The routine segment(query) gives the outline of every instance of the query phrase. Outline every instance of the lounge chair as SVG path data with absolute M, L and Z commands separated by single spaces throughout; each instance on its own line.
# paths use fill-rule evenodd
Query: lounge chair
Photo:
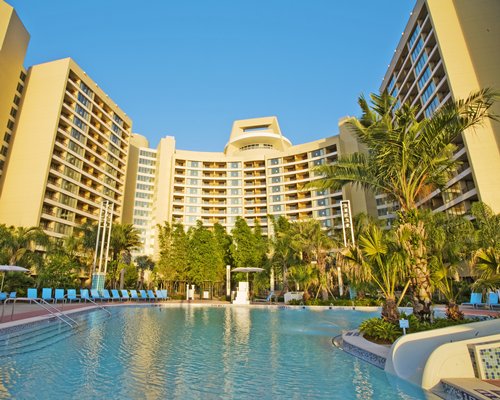
M 488 305 L 490 309 L 500 307 L 499 300 L 499 296 L 498 294 L 494 292 L 490 292 L 488 296 Z
M 42 291 L 42 299 L 46 301 L 46 302 L 50 301 L 54 302 L 55 300 L 52 296 L 52 288 L 43 288 Z
M 121 290 L 122 298 L 124 300 L 130 301 L 130 297 L 128 293 L 128 290 Z
M 110 295 L 109 291 L 107 289 L 103 289 L 101 290 L 102 298 L 103 300 L 107 300 L 109 302 L 111 300 L 113 300 L 111 296 Z
M 35 288 L 28 288 L 27 292 L 27 296 L 31 304 L 31 300 L 37 300 L 38 298 L 37 289 Z
M 0 302 L 4 302 L 7 298 L 7 293 L 1 292 L 0 293 Z
M 485 304 L 483 303 L 482 302 L 482 293 L 476 293 L 472 292 L 471 295 L 470 302 L 463 303 L 460 305 L 465 306 L 473 306 L 474 308 L 480 305 Z
M 55 291 L 54 298 L 54 302 L 58 302 L 60 299 L 63 303 L 65 302 L 64 289 L 56 288 Z
M 149 290 L 147 291 L 148 297 L 151 300 L 158 300 L 158 299 L 155 295 L 153 291 L 154 290 Z
M 130 298 L 134 300 L 138 300 L 140 299 L 136 290 L 130 290 Z
M 91 289 L 91 296 L 92 300 L 97 301 L 97 300 L 102 301 L 102 298 L 100 294 L 98 289 Z
M 117 289 L 111 289 L 112 299 L 113 300 L 118 300 L 122 301 L 122 298 L 119 293 Z
M 146 292 L 146 290 L 139 290 L 140 295 L 142 300 L 148 300 L 148 296 Z
M 254 302 L 260 302 L 271 303 L 274 296 L 274 291 L 270 291 L 268 296 L 264 299 L 255 298 L 253 301 Z
M 76 289 L 68 289 L 67 292 L 67 301 L 71 301 L 70 302 L 76 301 L 80 302 L 80 300 L 77 296 L 76 291 Z
M 166 298 L 164 296 L 163 291 L 158 289 L 157 291 L 156 289 L 156 296 L 158 300 L 166 300 Z
M 13 299 L 16 298 L 17 294 L 14 290 L 13 292 L 10 292 L 9 297 L 9 298 Z
M 162 290 L 162 291 L 164 299 L 167 300 L 169 299 L 168 295 L 168 291 L 165 289 Z
M 86 302 L 88 301 L 86 300 L 91 300 L 90 297 L 89 290 L 87 289 L 80 289 L 80 298 Z

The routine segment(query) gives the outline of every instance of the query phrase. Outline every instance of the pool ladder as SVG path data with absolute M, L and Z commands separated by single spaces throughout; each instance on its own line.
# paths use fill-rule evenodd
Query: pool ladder
M 63 313 L 57 308 L 49 303 L 45 300 L 41 298 L 35 298 L 37 299 L 29 298 L 10 298 L 6 299 L 3 305 L 2 313 L 0 321 L 3 321 L 5 310 L 5 306 L 10 300 L 14 303 L 12 308 L 11 317 L 12 321 L 14 310 L 15 304 L 17 300 L 33 302 L 48 312 L 52 316 L 58 319 L 72 328 L 78 326 L 78 323 L 73 319 L 67 315 Z

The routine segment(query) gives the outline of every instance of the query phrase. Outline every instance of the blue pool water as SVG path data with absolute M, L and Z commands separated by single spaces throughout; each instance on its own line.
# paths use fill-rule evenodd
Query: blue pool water
M 21 342 L 13 336 L 0 351 L 0 398 L 35 399 L 61 399 L 66 398 L 89 399 L 291 399 L 425 399 L 424 393 L 419 389 L 386 374 L 381 370 L 351 356 L 332 346 L 331 339 L 345 329 L 354 328 L 363 320 L 374 315 L 365 312 L 332 310 L 316 311 L 289 309 L 260 309 L 240 307 L 116 307 L 109 318 L 101 310 L 78 315 L 79 327 L 75 333 L 61 323 L 50 323 L 30 334 L 28 329 Z

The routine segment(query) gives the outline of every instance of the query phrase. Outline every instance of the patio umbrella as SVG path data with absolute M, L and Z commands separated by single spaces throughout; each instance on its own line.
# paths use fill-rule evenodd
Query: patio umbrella
M 18 266 L 6 265 L 0 265 L 0 270 L 2 273 L 2 281 L 0 289 L 0 292 L 3 291 L 3 288 L 5 276 L 5 272 L 15 271 L 20 272 L 27 272 L 30 270 L 23 267 Z

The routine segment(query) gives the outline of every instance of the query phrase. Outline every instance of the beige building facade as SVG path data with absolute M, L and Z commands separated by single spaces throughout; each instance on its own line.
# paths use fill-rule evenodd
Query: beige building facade
M 27 49 L 29 42 L 30 36 L 13 8 L 2 0 L 0 0 L 0 137 L 1 141 L 0 148 L 0 191 L 1 189 L 1 184 L 7 163 L 16 123 L 19 113 L 20 105 L 25 84 L 26 74 L 23 65 Z
M 3 181 L 2 194 L 0 198 L 0 221 L 8 225 L 21 226 L 40 226 L 51 236 L 59 238 L 73 234 L 75 227 L 98 220 L 101 205 L 105 200 L 114 203 L 114 221 L 120 221 L 122 216 L 129 143 L 132 122 L 127 116 L 72 59 L 68 58 L 33 66 L 28 70 L 25 90 L 10 152 L 7 172 Z
M 500 23 L 500 2 L 496 0 L 418 0 L 394 54 L 380 89 L 385 90 L 398 99 L 398 105 L 405 103 L 420 107 L 419 118 L 429 117 L 437 109 L 447 102 L 468 97 L 470 93 L 488 87 L 500 90 Z M 435 191 L 421 201 L 421 205 L 439 211 L 460 215 L 468 213 L 472 203 L 480 200 L 491 206 L 496 213 L 500 213 L 500 123 L 487 119 L 482 125 L 465 132 L 457 143 L 458 149 L 454 156 L 462 163 L 444 191 Z M 390 218 L 391 206 L 385 202 L 383 196 L 377 196 L 378 213 L 381 218 Z M 493 107 L 493 113 L 500 115 L 500 102 Z
M 359 150 L 357 143 L 341 122 L 340 135 L 294 146 L 282 133 L 276 117 L 268 117 L 235 121 L 227 144 L 223 152 L 199 152 L 176 149 L 174 137 L 163 138 L 156 151 L 156 164 L 145 166 L 144 161 L 152 163 L 155 151 L 141 147 L 137 149 L 138 156 L 135 162 L 136 178 L 128 187 L 134 187 L 135 200 L 132 212 L 125 213 L 138 229 L 145 231 L 145 237 L 151 237 L 156 225 L 164 222 L 181 223 L 187 228 L 194 226 L 199 219 L 207 227 L 219 222 L 229 232 L 233 228 L 238 217 L 243 217 L 251 227 L 258 221 L 264 233 L 270 233 L 271 226 L 268 216 L 284 216 L 292 221 L 311 218 L 318 219 L 324 228 L 341 228 L 340 200 L 351 199 L 353 213 L 364 212 L 375 213 L 374 201 L 362 191 L 347 188 L 343 191 L 319 190 L 305 190 L 303 186 L 319 177 L 312 171 L 315 166 L 335 162 L 339 154 Z M 154 245 L 145 241 L 146 253 L 152 256 Z M 144 168 L 156 169 L 156 176 L 148 175 Z M 149 202 L 151 185 L 154 185 L 153 202 Z M 145 221 L 146 213 L 150 222 Z

